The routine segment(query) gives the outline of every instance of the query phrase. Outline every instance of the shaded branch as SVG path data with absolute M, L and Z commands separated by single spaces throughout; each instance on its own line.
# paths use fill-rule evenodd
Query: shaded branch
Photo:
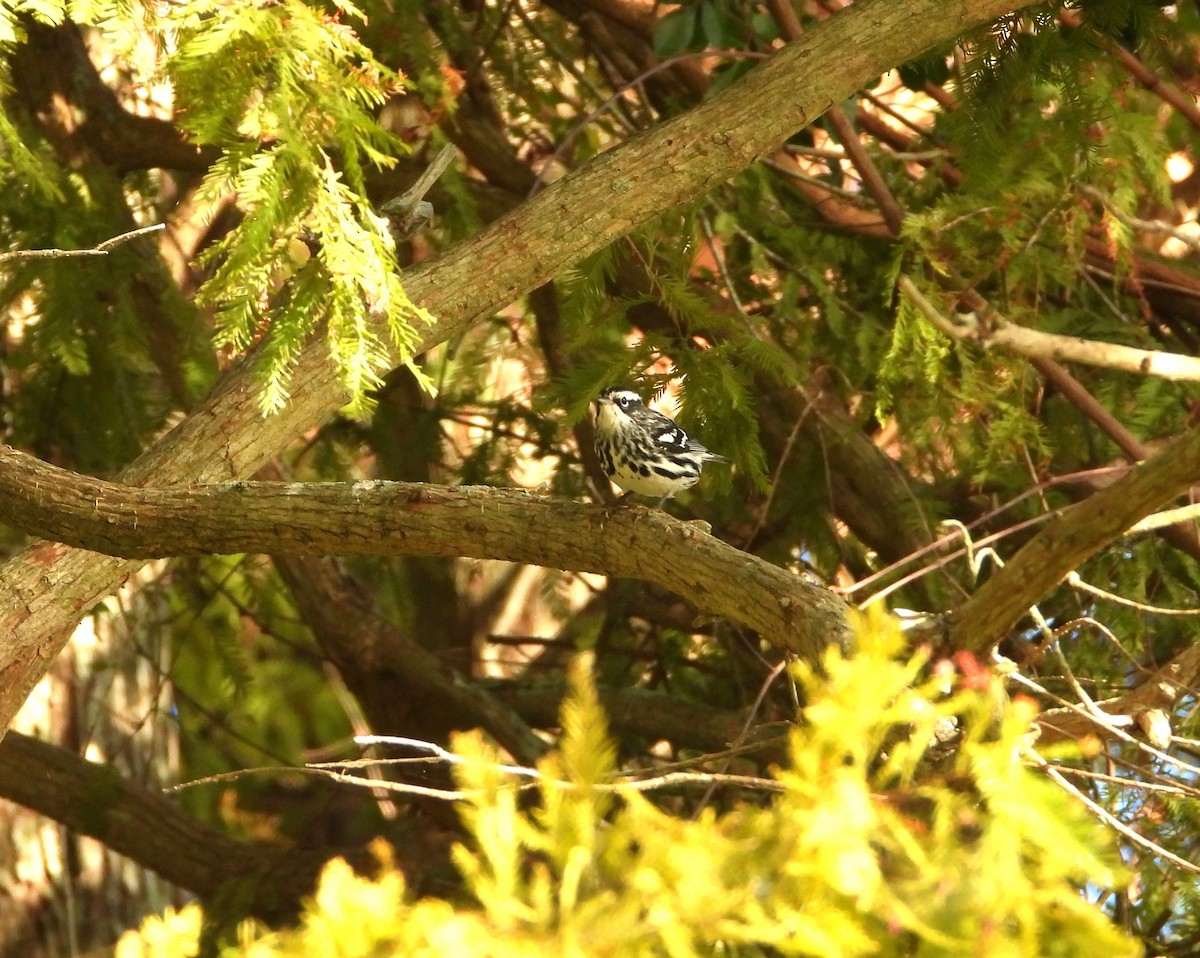
M 557 288 L 554 283 L 548 283 L 529 293 L 529 302 L 534 318 L 540 345 L 551 377 L 562 381 L 570 368 L 562 325 Z M 610 503 L 615 500 L 611 485 L 601 466 L 594 448 L 594 428 L 590 418 L 585 416 L 572 425 L 572 429 L 583 468 L 589 482 L 593 497 L 600 502 Z
M 1106 434 L 1132 463 L 1149 457 L 1152 453 L 1149 447 L 1135 436 L 1076 379 L 1062 366 L 1053 360 L 1032 358 L 1030 363 L 1063 396 Z
M 903 209 L 887 185 L 849 118 L 840 106 L 834 106 L 827 113 L 827 118 L 836 136 L 859 175 L 866 190 L 876 201 L 891 237 L 899 237 L 905 216 Z M 783 36 L 790 41 L 798 40 L 802 34 L 802 27 L 790 0 L 768 0 L 768 6 Z
M 1191 693 L 1200 683 L 1200 645 L 1191 645 L 1165 665 L 1143 677 L 1137 685 L 1121 696 L 1103 703 L 1104 714 L 1112 717 L 1131 716 L 1154 709 L 1161 709 L 1174 714 L 1180 696 Z M 1058 710 L 1041 714 L 1038 719 L 1040 745 L 1090 735 L 1102 738 L 1112 738 L 1111 726 L 1097 718 L 1093 718 L 1087 711 Z
M 1046 355 L 1027 355 L 1031 365 L 1083 413 L 1100 427 L 1133 463 L 1150 457 L 1151 451 L 1091 395 L 1062 365 Z M 1008 331 L 1060 339 L 1074 339 L 1044 334 L 1008 323 L 999 317 L 989 302 L 971 286 L 959 292 L 960 299 L 983 320 L 974 319 L 960 330 L 958 323 L 942 315 L 907 277 L 901 275 L 898 285 L 932 324 L 952 338 L 959 338 L 959 332 L 967 329 L 996 328 L 998 323 Z M 1194 557 L 1200 557 L 1200 541 L 1192 524 L 1182 522 L 1172 526 L 1160 527 L 1160 535 L 1174 547 Z M 1155 361 L 1155 368 L 1178 367 L 1172 360 L 1181 359 L 1183 365 L 1200 363 L 1190 357 L 1157 353 L 1147 355 L 1166 357 L 1168 361 Z M 1088 344 L 1115 349 L 1129 349 L 1108 344 Z M 1128 350 L 1135 353 L 1145 353 L 1139 350 Z M 1079 344 L 1087 341 L 1072 340 Z
M 1152 456 L 1151 448 L 1138 439 L 1063 367 L 1051 359 L 1031 358 L 1031 365 L 1068 400 L 1104 431 L 1130 461 L 1134 463 Z M 1161 520 L 1150 527 L 1145 519 L 1138 527 L 1155 529 L 1172 546 L 1200 561 L 1200 539 L 1193 521 L 1181 517 L 1174 525 Z
M 66 250 L 57 249 L 19 250 L 0 253 L 0 265 L 13 261 L 23 261 L 37 259 L 53 259 L 74 257 L 105 256 L 114 248 L 140 236 L 163 229 L 165 224 L 155 224 L 126 232 L 102 242 L 91 248 Z
M 157 167 L 203 173 L 220 157 L 217 147 L 192 144 L 170 121 L 131 113 L 123 107 L 114 91 L 103 81 L 92 60 L 79 27 L 70 20 L 53 26 L 28 19 L 24 25 L 27 41 L 15 47 L 11 56 L 12 79 L 17 94 L 31 116 L 67 163 L 94 158 L 115 168 L 120 173 Z
M 522 764 L 533 764 L 545 753 L 546 745 L 510 706 L 499 700 L 378 615 L 375 605 L 335 562 L 276 556 L 274 562 L 323 652 L 330 657 L 379 729 L 407 728 L 410 724 L 395 721 L 397 710 L 421 712 L 422 726 L 441 725 L 441 730 L 481 726 Z
M 1190 93 L 1168 84 L 1124 46 L 1092 30 L 1089 35 L 1092 42 L 1097 42 L 1141 85 L 1158 96 L 1186 119 L 1195 129 L 1200 129 L 1200 111 Z M 1082 18 L 1073 10 L 1063 9 L 1058 11 L 1058 18 L 1066 26 L 1077 30 L 1083 26 Z
M 1074 187 L 1076 191 L 1097 201 L 1119 222 L 1133 230 L 1167 235 L 1183 243 L 1193 252 L 1200 252 L 1200 238 L 1185 231 L 1178 226 L 1162 220 L 1149 220 L 1133 216 L 1120 210 L 1110 198 L 1100 191 L 1084 183 L 1075 183 Z
M 507 489 L 377 481 L 349 483 L 288 483 L 240 481 L 187 488 L 152 489 L 121 485 L 61 470 L 9 447 L 0 447 L 0 518 L 22 531 L 111 556 L 141 558 L 251 552 L 293 555 L 423 555 L 495 559 L 644 580 L 679 593 L 704 611 L 738 620 L 778 646 L 815 662 L 825 647 L 846 637 L 845 604 L 830 592 L 664 514 L 640 508 L 609 509 Z
M 93 763 L 54 745 L 11 731 L 0 744 L 0 795 L 83 834 L 103 842 L 107 847 L 148 868 L 170 882 L 205 898 L 228 894 L 250 913 L 272 922 L 293 917 L 303 897 L 313 892 L 323 863 L 344 850 L 326 849 L 292 850 L 235 840 L 199 821 L 170 800 L 123 779 L 110 766 Z M 351 856 L 361 867 L 369 864 L 367 853 L 359 851 Z

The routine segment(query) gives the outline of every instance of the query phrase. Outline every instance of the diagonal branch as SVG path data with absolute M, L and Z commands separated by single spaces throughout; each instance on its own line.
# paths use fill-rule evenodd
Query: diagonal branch
M 78 832 L 92 837 L 186 890 L 205 897 L 227 894 L 235 896 L 248 912 L 270 921 L 293 917 L 303 897 L 312 893 L 324 863 L 336 854 L 348 855 L 357 866 L 369 867 L 370 857 L 363 849 L 329 848 L 287 849 L 233 839 L 198 820 L 173 801 L 120 777 L 112 767 L 91 762 L 49 743 L 13 731 L 0 744 L 0 797 L 19 803 Z M 410 877 L 419 882 L 422 865 L 417 865 Z
M 52 259 L 76 257 L 105 256 L 114 248 L 143 235 L 164 229 L 165 225 L 160 223 L 132 230 L 106 240 L 93 247 L 82 249 L 55 249 L 17 250 L 0 253 L 0 265 L 10 262 L 37 259 Z
M 83 476 L 47 464 L 14 449 L 0 446 L 0 518 L 25 532 L 116 557 L 139 558 L 254 552 L 288 555 L 431 555 L 497 559 L 648 581 L 681 594 L 701 610 L 738 620 L 776 645 L 815 662 L 826 646 L 845 638 L 845 605 L 833 593 L 662 513 L 639 508 L 610 509 L 508 489 L 380 481 L 329 483 L 232 482 L 182 488 L 138 488 Z
M 1145 676 L 1133 687 L 1118 697 L 1103 703 L 1103 714 L 1107 716 L 1135 716 L 1139 713 L 1154 709 L 1174 712 L 1181 697 L 1191 692 L 1200 682 L 1200 645 L 1193 644 L 1186 648 L 1166 664 Z M 1090 734 L 1102 738 L 1112 737 L 1112 728 L 1083 709 L 1077 711 L 1063 710 L 1043 713 L 1037 720 L 1040 729 L 1039 746 L 1071 738 L 1078 739 Z
M 1081 564 L 1157 508 L 1190 489 L 1200 478 L 1200 429 L 1190 431 L 1156 455 L 1049 524 L 996 573 L 964 605 L 950 616 L 950 639 L 951 647 L 985 653 L 995 646 L 1034 604 Z
M 421 715 L 423 726 L 440 725 L 440 729 L 482 727 L 521 764 L 533 765 L 544 753 L 547 745 L 534 733 L 517 712 L 441 660 L 438 656 L 381 617 L 375 606 L 336 561 L 305 559 L 275 554 L 274 563 L 324 654 L 339 668 L 347 684 L 370 717 L 375 728 L 405 728 L 414 713 Z

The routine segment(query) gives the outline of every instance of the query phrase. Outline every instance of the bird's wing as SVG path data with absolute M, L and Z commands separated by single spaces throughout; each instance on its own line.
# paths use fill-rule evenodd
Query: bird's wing
M 698 441 L 690 436 L 683 428 L 664 415 L 654 410 L 647 410 L 654 414 L 654 419 L 647 422 L 650 434 L 659 450 L 667 454 L 675 455 L 688 454 L 702 457 L 708 461 L 721 462 L 728 462 L 729 460 L 710 451 Z
M 649 434 L 660 451 L 670 454 L 682 454 L 690 451 L 694 452 L 696 443 L 684 430 L 669 418 L 653 410 L 646 410 L 653 415 L 646 419 L 645 425 Z

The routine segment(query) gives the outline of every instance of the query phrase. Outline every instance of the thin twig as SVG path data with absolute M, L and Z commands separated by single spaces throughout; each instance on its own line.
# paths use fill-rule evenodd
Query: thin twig
M 1180 113 L 1195 128 L 1200 130 L 1200 112 L 1190 93 L 1165 82 L 1123 45 L 1092 30 L 1091 37 L 1100 43 L 1134 79 L 1148 90 L 1154 93 Z M 1077 29 L 1083 25 L 1082 18 L 1073 10 L 1063 9 L 1058 12 L 1059 19 L 1067 26 Z
M 571 75 L 580 86 L 590 92 L 595 99 L 606 102 L 614 115 L 630 134 L 637 132 L 638 128 L 632 117 L 626 114 L 621 105 L 620 98 L 606 99 L 604 93 L 585 71 L 575 65 L 575 55 L 558 48 L 556 42 L 537 25 L 533 18 L 524 10 L 522 3 L 514 3 L 512 8 L 525 27 L 549 52 L 554 63 Z
M 409 189 L 399 196 L 384 203 L 380 208 L 384 212 L 400 211 L 405 213 L 421 201 L 444 172 L 456 154 L 456 148 L 451 144 L 446 144 L 438 153 Z
M 1049 690 L 1043 685 L 1016 671 L 1008 671 L 1004 677 L 1052 700 L 1065 709 L 1088 719 L 1113 736 L 1158 759 L 1164 763 L 1174 767 L 1191 776 L 1200 775 L 1200 766 L 1185 762 L 1136 738 L 1124 730 L 1123 726 L 1133 725 L 1133 720 L 1131 716 L 1108 713 L 1103 711 L 1093 712 L 1066 699 Z
M 447 790 L 345 775 L 322 768 L 283 765 L 255 767 L 210 775 L 164 787 L 163 793 L 179 792 L 199 785 L 238 780 L 246 775 L 265 773 L 290 773 L 325 777 L 349 784 L 359 785 L 374 790 L 382 789 L 394 792 L 401 792 L 435 798 L 467 798 L 468 792 L 451 792 Z
M 818 186 L 828 193 L 845 199 L 860 208 L 864 208 L 863 198 L 862 194 L 847 190 L 833 185 L 819 178 L 804 173 L 797 169 L 791 169 L 770 158 L 763 158 L 760 162 L 765 166 L 793 179 Z
M 617 792 L 627 789 L 644 791 L 681 784 L 702 784 L 711 787 L 721 784 L 730 784 L 770 791 L 782 791 L 784 786 L 773 780 L 750 776 L 730 775 L 722 773 L 701 773 L 673 771 L 644 778 L 631 778 L 609 783 L 596 783 L 590 787 L 601 792 Z M 355 737 L 355 742 L 361 746 L 387 744 L 429 751 L 436 760 L 456 765 L 486 767 L 517 776 L 536 780 L 552 787 L 567 789 L 578 788 L 577 783 L 547 778 L 537 769 L 514 765 L 478 762 L 452 752 L 432 742 L 402 737 L 369 735 Z M 339 764 L 359 766 L 379 761 L 370 759 L 349 763 L 323 763 L 319 765 L 306 765 L 310 769 L 327 769 Z M 446 796 L 462 797 L 465 793 L 446 791 Z M 378 784 L 373 778 L 364 781 Z M 347 781 L 347 776 L 338 776 Z
M 1133 230 L 1169 235 L 1183 243 L 1194 252 L 1200 252 L 1200 237 L 1186 232 L 1176 225 L 1160 220 L 1148 220 L 1136 217 L 1119 209 L 1111 199 L 1099 190 L 1082 183 L 1075 183 L 1076 191 L 1097 201 L 1118 221 Z
M 1120 641 L 1112 630 L 1095 618 L 1090 616 L 1081 616 L 1072 619 L 1055 629 L 1055 638 L 1065 635 L 1082 627 L 1092 628 L 1099 632 L 1121 652 L 1134 670 L 1149 676 L 1151 670 L 1142 664 Z
M 584 130 L 622 97 L 625 92 L 639 86 L 648 78 L 679 63 L 694 59 L 706 59 L 712 57 L 719 57 L 731 59 L 767 59 L 769 55 L 755 51 L 735 50 L 710 50 L 680 54 L 659 62 L 638 76 L 618 87 L 603 103 L 577 123 L 542 166 L 527 194 L 527 198 L 531 197 L 545 185 L 540 172 L 551 168 L 557 163 Z
M 541 779 L 543 775 L 536 769 L 524 766 L 487 763 L 479 763 L 452 752 L 432 742 L 404 737 L 376 735 L 354 736 L 355 743 L 360 746 L 387 745 L 410 748 L 429 752 L 437 759 L 453 765 L 478 765 L 483 764 L 514 775 L 536 779 Z
M 801 428 L 812 409 L 812 405 L 807 403 L 796 421 L 781 451 L 770 485 L 767 497 L 760 510 L 754 527 L 744 541 L 742 546 L 743 550 L 749 550 L 755 539 L 765 526 L 780 482 L 783 471 L 790 459 L 793 448 Z
M 1078 482 L 1086 478 L 1104 476 L 1114 472 L 1127 472 L 1129 467 L 1121 466 L 1106 466 L 1095 469 L 1053 477 L 1033 488 L 1025 491 L 968 524 L 965 528 L 972 530 L 996 518 L 1031 496 L 1036 495 L 1041 491 L 1061 484 Z M 840 595 L 849 596 L 871 586 L 930 553 L 950 546 L 961 535 L 957 529 L 952 533 L 945 535 L 923 547 L 914 551 L 850 586 L 834 588 Z M 1008 530 L 1004 530 L 980 540 L 981 545 L 990 544 L 1012 531 L 1026 528 L 1029 523 L 1042 521 L 1050 515 L 1058 515 L 1057 511 L 1024 522 Z M 963 554 L 960 550 L 944 558 L 951 559 Z
M 908 584 L 944 567 L 951 562 L 968 554 L 967 548 L 960 548 L 892 583 L 870 596 L 859 604 L 860 609 L 882 600 L 886 596 Z M 984 548 L 1009 536 L 1062 515 L 1079 504 L 1074 504 L 1035 516 L 980 539 L 975 545 Z M 846 595 L 860 587 L 861 583 L 846 589 L 836 589 L 839 594 Z M 921 555 L 947 541 L 949 537 L 919 551 Z M 863 581 L 864 583 L 878 578 L 878 573 Z M 894 565 L 908 561 L 907 557 Z
M 1117 776 L 1096 772 L 1092 770 L 1060 765 L 1054 766 L 1062 774 L 1074 775 L 1134 790 L 1139 790 L 1190 797 L 1200 798 L 1200 789 L 1193 788 L 1177 784 L 1161 784 L 1141 781 L 1123 776 Z
M 810 147 L 793 144 L 786 144 L 786 151 L 794 155 L 837 161 L 849 161 L 850 157 L 843 148 L 826 148 Z M 879 153 L 880 157 L 898 161 L 913 162 L 929 161 L 950 156 L 950 151 L 940 148 L 921 151 L 905 152 L 895 152 L 888 150 L 884 150 Z
M 0 253 L 0 265 L 14 261 L 105 256 L 113 249 L 131 240 L 152 232 L 164 229 L 166 225 L 161 223 L 135 229 L 115 236 L 90 248 L 66 250 L 60 249 L 21 250 Z
M 742 745 L 751 728 L 759 710 L 772 684 L 786 669 L 791 659 L 785 658 L 775 665 L 760 686 L 757 696 L 750 709 L 739 733 L 732 744 L 735 748 Z M 718 782 L 714 780 L 705 791 L 692 815 L 693 820 L 698 819 L 703 809 L 710 800 Z M 729 768 L 732 761 L 731 757 L 726 759 L 722 769 L 722 774 Z
M 1132 534 L 1152 531 L 1188 521 L 1195 521 L 1200 518 L 1200 503 L 1193 503 L 1188 505 L 1157 512 L 1146 517 L 1130 528 L 1127 534 Z
M 1106 809 L 1101 806 L 1064 778 L 1057 768 L 1053 766 L 1035 752 L 1030 751 L 1036 764 L 1049 776 L 1065 790 L 1074 796 L 1099 818 L 1115 830 L 1137 844 L 1150 850 L 1156 858 L 1165 859 L 1186 870 L 1195 873 L 1200 873 L 1200 866 L 1186 860 L 1143 836 L 1122 822 Z
M 698 216 L 707 245 L 717 267 L 723 283 L 735 308 L 744 320 L 747 316 L 747 312 L 735 288 L 732 277 L 728 270 L 727 264 L 723 251 L 718 245 L 716 236 L 709 217 L 706 212 L 701 211 Z
M 1066 577 L 1066 583 L 1072 587 L 1098 598 L 1128 607 L 1155 614 L 1179 616 L 1200 616 L 1200 609 L 1179 609 L 1156 606 L 1135 601 L 1104 590 L 1096 586 L 1084 582 L 1077 572 L 1073 571 Z M 1196 507 L 1185 507 L 1192 510 Z M 1180 510 L 1170 510 L 1175 513 Z

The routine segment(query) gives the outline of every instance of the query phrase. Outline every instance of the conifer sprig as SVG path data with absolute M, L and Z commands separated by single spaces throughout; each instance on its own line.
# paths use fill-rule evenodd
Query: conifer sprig
M 265 338 L 257 361 L 264 377 L 263 409 L 276 409 L 286 401 L 289 375 L 304 339 L 321 326 L 355 412 L 363 412 L 381 371 L 412 357 L 413 324 L 422 314 L 405 296 L 386 223 L 372 212 L 364 196 L 363 166 L 389 167 L 406 146 L 378 125 L 372 111 L 406 83 L 399 74 L 378 62 L 347 23 L 294 0 L 277 4 L 241 7 L 231 13 L 222 5 L 189 4 L 176 25 L 182 40 L 165 68 L 177 87 L 182 125 L 194 139 L 221 147 L 224 153 L 200 187 L 200 201 L 213 203 L 232 194 L 244 216 L 236 227 L 204 255 L 214 269 L 197 299 L 217 313 L 217 342 L 240 350 Z M 314 259 L 289 279 L 288 254 L 300 236 L 314 237 Z M 377 333 L 379 319 L 390 335 L 387 342 Z M 356 8 L 342 4 L 340 11 L 358 16 Z M 218 73 L 210 68 L 218 60 L 226 66 Z

